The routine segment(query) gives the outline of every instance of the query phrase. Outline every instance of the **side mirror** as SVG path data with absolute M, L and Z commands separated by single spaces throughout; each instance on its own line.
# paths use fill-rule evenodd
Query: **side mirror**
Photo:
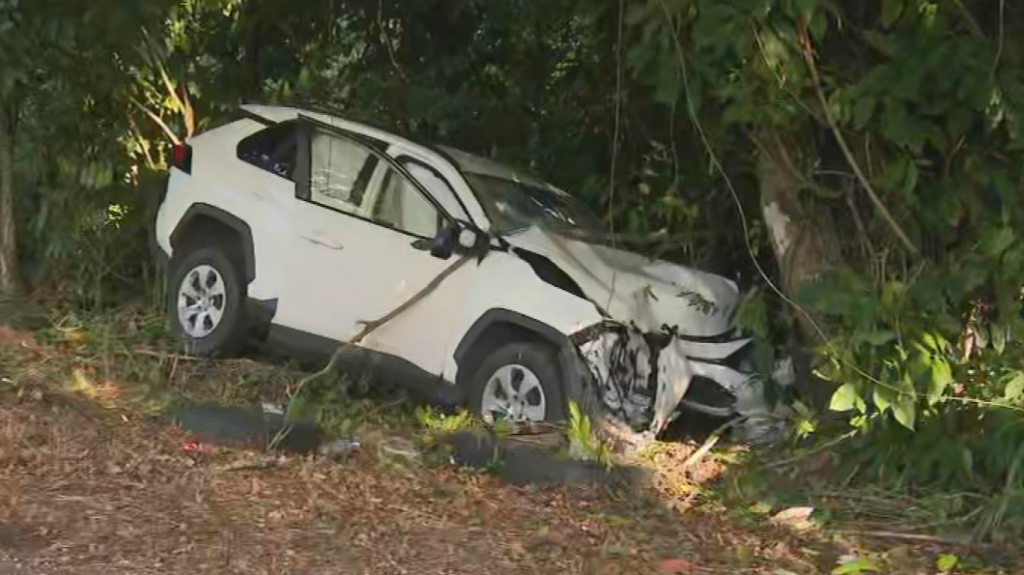
M 487 236 L 482 232 L 466 224 L 460 222 L 448 225 L 441 229 L 433 240 L 430 251 L 431 255 L 440 259 L 449 259 L 455 252 L 470 253 L 481 249 L 487 242 Z
M 458 234 L 458 228 L 454 226 L 444 226 L 437 234 L 434 238 L 431 247 L 430 252 L 433 257 L 445 260 L 449 259 L 453 254 Z

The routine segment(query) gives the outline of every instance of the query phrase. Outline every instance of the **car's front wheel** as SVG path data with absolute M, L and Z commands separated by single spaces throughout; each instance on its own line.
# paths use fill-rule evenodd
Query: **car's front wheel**
M 564 398 L 556 352 L 549 346 L 535 342 L 515 342 L 496 348 L 484 359 L 473 378 L 470 398 L 472 409 L 488 423 L 503 420 L 518 422 L 561 421 L 565 416 Z
M 189 250 L 181 257 L 172 262 L 171 272 L 168 278 L 168 313 L 173 331 L 182 339 L 186 351 L 199 356 L 226 356 L 235 353 L 243 344 L 244 328 L 243 307 L 244 289 L 236 267 L 229 256 L 216 248 L 201 247 Z

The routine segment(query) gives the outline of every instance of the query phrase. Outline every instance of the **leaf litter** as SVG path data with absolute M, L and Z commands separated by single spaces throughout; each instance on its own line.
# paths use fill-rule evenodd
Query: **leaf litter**
M 510 486 L 490 475 L 434 465 L 400 463 L 409 458 L 381 457 L 403 442 L 393 428 L 361 429 L 362 447 L 347 453 L 342 464 L 332 457 L 271 455 L 204 444 L 146 415 L 125 398 L 138 397 L 138 381 L 103 381 L 104 385 L 123 388 L 101 394 L 71 390 L 65 384 L 77 368 L 93 378 L 110 358 L 91 358 L 35 343 L 29 334 L 7 331 L 0 340 L 0 515 L 0 573 L 43 575 L 257 573 L 494 574 L 823 573 L 832 570 L 840 551 L 771 525 L 743 526 L 719 510 L 680 504 L 675 494 L 654 487 L 641 498 L 597 488 L 530 489 Z M 689 455 L 672 446 L 660 458 L 679 463 Z M 226 377 L 238 378 L 239 364 L 225 361 Z M 219 379 L 215 367 L 206 366 L 208 381 Z M 133 364 L 126 378 L 145 372 Z

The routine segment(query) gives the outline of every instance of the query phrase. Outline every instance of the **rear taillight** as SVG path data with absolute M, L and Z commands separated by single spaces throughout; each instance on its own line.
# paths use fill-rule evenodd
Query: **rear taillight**
M 192 149 L 190 145 L 182 143 L 182 144 L 173 144 L 171 157 L 172 163 L 172 167 L 176 168 L 187 174 L 191 174 L 192 156 Z

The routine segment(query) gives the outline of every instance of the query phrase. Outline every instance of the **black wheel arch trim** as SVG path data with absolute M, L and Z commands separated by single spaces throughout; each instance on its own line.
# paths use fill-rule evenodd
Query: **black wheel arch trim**
M 579 351 L 570 338 L 549 325 L 535 319 L 507 309 L 495 308 L 486 312 L 471 326 L 457 346 L 453 356 L 457 365 L 461 365 L 466 356 L 489 327 L 501 324 L 511 324 L 529 331 L 550 344 L 557 350 L 559 370 L 562 377 L 562 386 L 567 407 L 569 400 L 574 400 L 583 408 L 584 413 L 593 414 L 596 407 L 595 396 L 585 386 L 585 371 Z M 465 378 L 458 373 L 456 379 L 460 383 L 465 382 Z
M 244 274 L 247 284 L 251 283 L 256 277 L 255 251 L 250 226 L 244 221 L 223 209 L 204 203 L 194 203 L 188 209 L 175 228 L 170 237 L 170 242 L 173 249 L 177 249 L 185 233 L 197 217 L 208 217 L 230 228 L 238 233 L 241 239 L 245 269 Z
M 457 363 L 460 363 L 487 330 L 494 325 L 505 324 L 511 324 L 534 333 L 548 342 L 558 347 L 565 345 L 571 345 L 569 338 L 552 327 L 537 320 L 511 310 L 496 308 L 486 312 L 471 326 L 457 346 L 454 353 L 454 357 Z

